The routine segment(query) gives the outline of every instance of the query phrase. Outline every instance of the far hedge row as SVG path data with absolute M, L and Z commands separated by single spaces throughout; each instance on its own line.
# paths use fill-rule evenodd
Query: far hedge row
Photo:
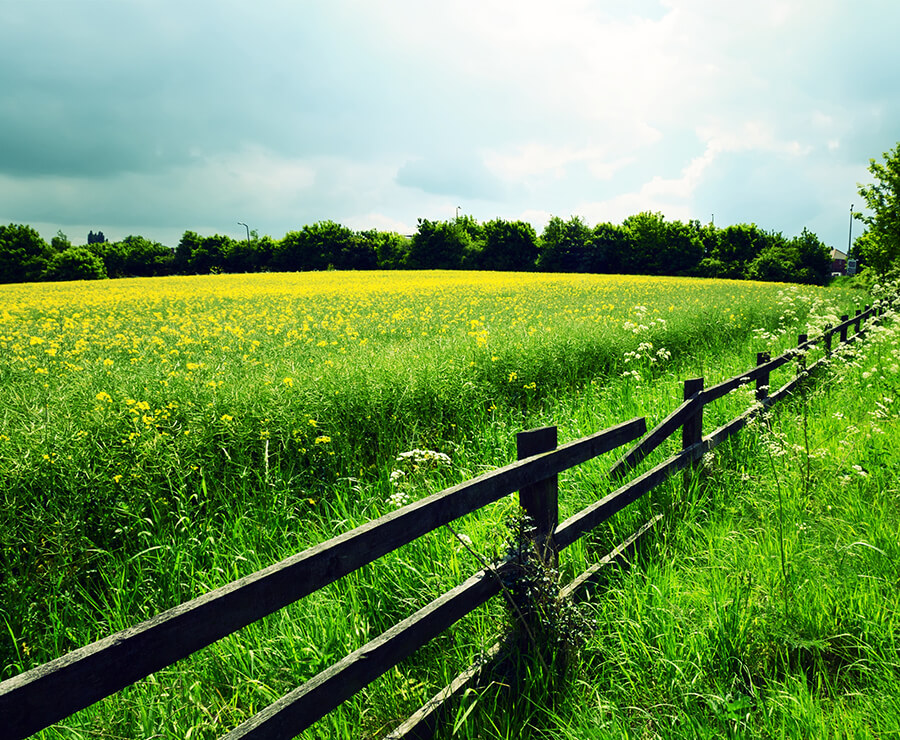
M 137 235 L 114 243 L 90 232 L 86 246 L 73 245 L 61 231 L 48 245 L 31 226 L 14 224 L 0 227 L 0 283 L 224 272 L 397 269 L 451 269 L 642 274 L 716 277 L 823 284 L 831 272 L 830 250 L 808 229 L 792 239 L 749 223 L 720 228 L 695 222 L 667 221 L 662 214 L 645 212 L 626 218 L 620 226 L 605 222 L 592 227 L 579 217 L 552 218 L 539 236 L 529 223 L 496 219 L 481 224 L 468 215 L 445 221 L 419 220 L 416 233 L 408 236 L 375 230 L 355 231 L 332 221 L 322 221 L 288 233 L 280 240 L 251 233 L 249 240 L 220 235 L 204 236 L 186 230 L 175 249 Z

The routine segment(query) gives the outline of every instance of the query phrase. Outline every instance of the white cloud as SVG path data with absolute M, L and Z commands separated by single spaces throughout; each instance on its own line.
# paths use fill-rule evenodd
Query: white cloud
M 0 145 L 8 154 L 0 164 L 0 220 L 127 231 L 227 230 L 239 219 L 275 236 L 320 219 L 409 231 L 418 217 L 449 218 L 458 206 L 480 218 L 521 217 L 540 227 L 553 214 L 616 221 L 645 209 L 682 219 L 714 211 L 799 233 L 812 211 L 826 241 L 840 241 L 846 208 L 832 210 L 855 193 L 855 171 L 895 143 L 900 125 L 899 51 L 893 39 L 900 8 L 880 0 L 858 0 L 851 12 L 835 0 L 765 0 L 740 4 L 711 0 L 634 0 L 626 4 L 585 0 L 463 0 L 440 4 L 409 0 L 380 3 L 351 0 L 311 3 L 264 0 L 252 7 L 222 2 L 131 4 L 102 0 L 75 6 L 65 0 L 0 4 Z M 113 55 L 82 53 L 87 37 L 101 40 Z

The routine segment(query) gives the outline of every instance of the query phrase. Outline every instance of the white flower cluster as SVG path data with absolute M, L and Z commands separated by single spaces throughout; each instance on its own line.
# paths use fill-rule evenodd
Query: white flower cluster
M 401 466 L 390 473 L 389 480 L 394 489 L 388 499 L 388 503 L 397 508 L 401 507 L 411 502 L 410 488 L 412 487 L 415 476 L 431 470 L 450 467 L 452 462 L 449 456 L 443 453 L 432 450 L 415 449 L 398 454 L 396 461 Z
M 413 449 L 409 451 L 400 453 L 395 460 L 398 462 L 411 464 L 414 469 L 423 468 L 432 468 L 447 467 L 451 466 L 451 460 L 449 456 L 443 453 L 432 450 Z
M 647 320 L 649 311 L 646 306 L 640 305 L 636 305 L 632 310 L 635 315 L 635 320 L 624 320 L 623 325 L 624 330 L 638 335 L 651 330 L 657 327 L 665 328 L 667 321 L 660 317 Z

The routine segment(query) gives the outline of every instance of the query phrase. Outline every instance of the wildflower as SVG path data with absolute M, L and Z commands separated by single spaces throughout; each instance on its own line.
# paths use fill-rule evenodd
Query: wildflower
M 409 502 L 409 495 L 405 491 L 399 490 L 391 494 L 388 499 L 389 503 L 396 508 L 399 508 L 405 505 Z
M 283 378 L 283 383 L 290 388 L 292 388 L 294 384 L 294 381 L 292 377 L 287 377 Z
M 332 442 L 331 437 L 322 435 L 322 436 L 316 437 L 314 441 L 316 445 L 326 444 Z
M 97 393 L 95 397 L 97 401 L 111 403 L 113 399 L 107 392 L 103 391 Z
M 223 414 L 220 418 L 220 420 L 227 423 L 233 421 L 234 416 L 227 414 Z

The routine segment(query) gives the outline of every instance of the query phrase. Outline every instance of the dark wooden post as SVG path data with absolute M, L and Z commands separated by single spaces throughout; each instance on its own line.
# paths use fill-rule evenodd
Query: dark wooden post
M 519 492 L 519 504 L 533 520 L 537 530 L 535 536 L 539 554 L 544 562 L 555 567 L 558 563 L 558 552 L 553 539 L 553 534 L 558 523 L 558 475 L 554 476 L 524 487 Z M 551 426 L 517 433 L 517 455 L 519 460 L 556 449 L 558 436 L 556 426 Z
M 756 385 L 756 401 L 759 403 L 764 403 L 769 394 L 770 374 L 767 370 L 757 378 Z M 757 353 L 757 358 L 756 362 L 757 366 L 764 365 L 770 361 L 770 353 L 766 351 Z
M 841 318 L 840 339 L 841 343 L 847 343 L 847 327 L 845 322 L 848 320 L 849 316 L 845 313 Z
M 825 352 L 826 356 L 830 355 L 832 351 L 833 328 L 830 324 L 826 325 L 823 336 Z
M 682 450 L 686 449 L 697 443 L 702 441 L 703 413 L 702 403 L 693 414 L 685 420 L 682 429 Z M 685 379 L 683 389 L 683 397 L 685 401 L 689 399 L 697 393 L 703 391 L 705 379 L 701 378 Z M 693 465 L 689 465 L 685 469 L 683 475 L 683 489 L 686 497 L 690 491 Z
M 683 425 L 682 444 L 682 449 L 686 449 L 692 445 L 702 440 L 703 412 L 702 404 L 693 415 L 684 421 Z M 686 379 L 684 382 L 684 400 L 687 400 L 697 393 L 702 391 L 704 387 L 704 380 L 701 376 L 700 378 Z
M 861 328 L 861 319 L 862 309 L 855 309 L 855 321 L 854 325 L 855 333 L 859 335 Z

